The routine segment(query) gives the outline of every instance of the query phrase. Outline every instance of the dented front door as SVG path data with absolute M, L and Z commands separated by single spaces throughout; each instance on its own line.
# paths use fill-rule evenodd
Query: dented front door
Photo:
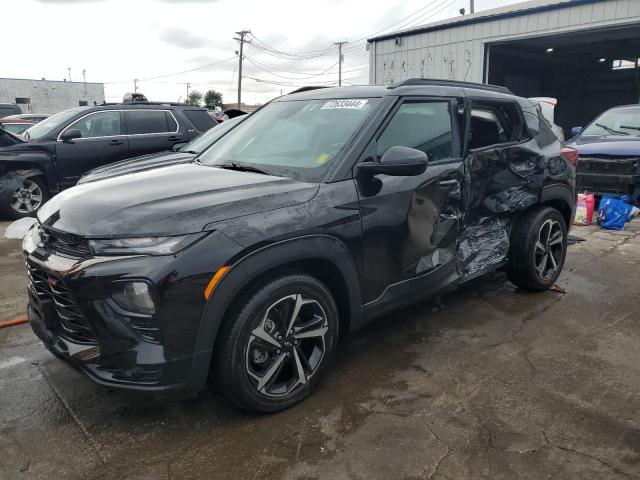
M 388 148 L 399 145 L 419 149 L 428 154 L 430 164 L 422 175 L 401 177 L 382 175 L 371 177 L 357 176 L 357 181 L 363 232 L 363 274 L 362 291 L 365 303 L 385 302 L 394 298 L 393 286 L 398 286 L 397 295 L 404 295 L 416 288 L 416 294 L 429 294 L 427 283 L 436 290 L 439 283 L 452 281 L 450 273 L 455 276 L 455 258 L 460 216 L 460 188 L 463 172 L 459 135 L 455 117 L 450 114 L 457 108 L 455 100 L 411 98 L 397 105 L 378 135 L 362 157 L 363 161 L 378 161 Z M 450 265 L 454 267 L 449 273 L 434 280 L 431 274 L 440 270 L 443 265 Z

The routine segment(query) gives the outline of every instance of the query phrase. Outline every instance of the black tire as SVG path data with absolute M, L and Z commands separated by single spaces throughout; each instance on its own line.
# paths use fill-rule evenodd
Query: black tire
M 265 413 L 275 412 L 291 407 L 306 398 L 315 388 L 335 353 L 338 337 L 338 313 L 334 299 L 325 285 L 314 277 L 300 273 L 292 273 L 262 281 L 242 295 L 223 321 L 215 348 L 215 378 L 224 395 L 243 409 Z M 297 337 L 320 332 L 324 332 L 322 336 Z M 292 315 L 299 303 L 298 316 Z M 323 314 L 327 322 L 319 321 Z M 269 377 L 269 371 L 279 372 Z M 273 346 L 272 340 L 281 347 Z M 294 333 L 286 334 L 287 329 Z
M 564 219 L 558 210 L 552 207 L 540 206 L 528 212 L 517 220 L 512 230 L 507 274 L 511 282 L 521 288 L 534 291 L 545 291 L 555 283 L 562 270 L 566 256 L 567 244 L 567 229 Z M 553 244 L 545 243 L 547 225 Z M 556 234 L 561 234 L 561 241 Z M 555 263 L 556 268 L 552 269 Z
M 7 195 L 5 205 L 0 205 L 0 211 L 7 217 L 11 219 L 19 219 L 27 217 L 35 217 L 38 210 L 50 197 L 45 181 L 42 177 L 31 177 L 24 180 L 12 193 Z M 34 201 L 35 197 L 31 197 L 23 203 L 16 205 L 16 197 L 13 195 L 19 195 L 22 190 L 28 190 L 32 187 L 35 187 L 36 191 L 39 192 L 39 200 L 36 202 Z

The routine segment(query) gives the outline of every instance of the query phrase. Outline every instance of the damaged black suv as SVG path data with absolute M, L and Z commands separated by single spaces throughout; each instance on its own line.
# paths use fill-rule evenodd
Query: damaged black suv
M 575 205 L 575 169 L 563 156 L 559 142 L 537 106 L 503 88 L 485 85 L 414 79 L 387 88 L 379 86 L 313 89 L 280 97 L 249 116 L 190 163 L 134 171 L 70 188 L 44 205 L 23 244 L 30 280 L 28 313 L 33 329 L 51 351 L 102 385 L 151 391 L 201 390 L 211 380 L 240 407 L 271 413 L 298 403 L 314 389 L 337 350 L 340 336 L 395 308 L 414 303 L 490 271 L 504 267 L 516 286 L 540 292 L 555 283 L 565 260 L 567 235 Z

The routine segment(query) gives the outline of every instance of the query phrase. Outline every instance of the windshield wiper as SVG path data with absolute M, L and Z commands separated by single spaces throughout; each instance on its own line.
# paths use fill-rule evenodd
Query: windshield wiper
M 640 126 L 635 126 L 621 125 L 620 128 L 635 130 L 636 130 L 640 131 Z
M 267 175 L 272 175 L 271 173 L 267 172 L 256 167 L 244 164 L 240 164 L 236 162 L 231 162 L 223 164 L 218 164 L 210 165 L 221 168 L 238 171 L 251 172 Z
M 200 152 L 197 152 L 193 150 L 179 150 L 180 153 L 197 154 L 196 155 Z
M 599 127 L 604 129 L 610 133 L 615 134 L 629 135 L 629 133 L 627 132 L 619 131 L 600 123 L 595 123 L 595 125 Z

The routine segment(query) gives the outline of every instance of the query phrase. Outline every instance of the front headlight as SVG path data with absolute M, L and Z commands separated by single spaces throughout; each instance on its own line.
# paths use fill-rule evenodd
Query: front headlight
M 162 255 L 174 254 L 196 242 L 205 236 L 207 232 L 178 236 L 151 237 L 137 238 L 103 239 L 89 240 L 89 245 L 94 255 L 129 255 L 133 254 Z

